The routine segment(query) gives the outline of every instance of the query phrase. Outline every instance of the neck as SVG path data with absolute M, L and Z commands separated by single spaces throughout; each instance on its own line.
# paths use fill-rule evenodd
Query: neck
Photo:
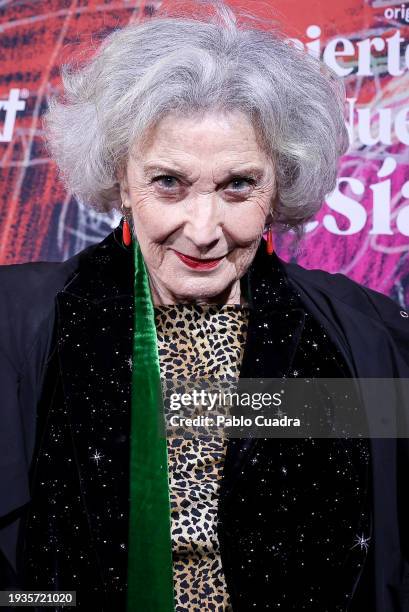
M 244 306 L 245 302 L 244 298 L 241 294 L 240 285 L 240 279 L 236 280 L 233 284 L 220 294 L 208 297 L 204 296 L 197 297 L 189 297 L 189 298 L 173 295 L 169 292 L 156 286 L 149 275 L 149 281 L 153 303 L 154 306 L 178 304 L 186 303 L 187 304 L 217 304 L 221 305 L 234 304 L 240 304 Z

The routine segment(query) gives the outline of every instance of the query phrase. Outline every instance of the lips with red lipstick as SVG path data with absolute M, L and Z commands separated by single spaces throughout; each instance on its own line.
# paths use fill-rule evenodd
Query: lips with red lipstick
M 175 254 L 179 257 L 179 259 L 189 267 L 195 269 L 204 270 L 211 269 L 217 266 L 224 256 L 217 258 L 209 259 L 211 258 L 197 258 L 189 256 L 175 250 L 174 249 Z

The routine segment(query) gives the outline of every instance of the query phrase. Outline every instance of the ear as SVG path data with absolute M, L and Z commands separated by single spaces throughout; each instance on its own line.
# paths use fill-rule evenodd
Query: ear
M 131 208 L 131 204 L 129 194 L 128 180 L 127 173 L 127 167 L 125 163 L 122 163 L 118 168 L 116 172 L 116 177 L 118 181 L 121 199 L 123 206 L 127 208 Z
M 269 211 L 266 217 L 265 224 L 266 225 L 270 225 L 272 222 L 273 224 L 273 216 L 272 212 L 274 209 L 276 205 L 277 201 L 277 197 L 276 197 L 272 199 L 272 200 Z

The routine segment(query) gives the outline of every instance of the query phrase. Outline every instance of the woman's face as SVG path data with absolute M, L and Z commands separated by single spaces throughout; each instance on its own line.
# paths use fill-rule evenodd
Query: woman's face
M 273 164 L 260 147 L 251 124 L 245 115 L 236 112 L 224 115 L 211 113 L 199 118 L 168 115 L 154 127 L 140 145 L 135 146 L 124 173 L 120 178 L 122 204 L 132 210 L 135 235 L 139 243 L 148 270 L 154 304 L 169 304 L 181 302 L 240 303 L 240 279 L 250 265 L 259 244 L 265 224 L 271 220 L 270 211 L 275 195 L 275 182 Z

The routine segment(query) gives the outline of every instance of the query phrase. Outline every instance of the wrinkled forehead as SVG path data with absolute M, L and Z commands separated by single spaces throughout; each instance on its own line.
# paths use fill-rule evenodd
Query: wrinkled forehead
M 213 171 L 220 169 L 223 173 L 231 166 L 244 166 L 255 174 L 272 165 L 272 160 L 266 151 L 258 132 L 249 118 L 243 112 L 222 112 L 209 111 L 205 113 L 184 115 L 173 113 L 167 114 L 145 131 L 142 137 L 133 142 L 130 153 L 130 160 L 149 169 L 155 166 L 173 165 L 174 170 L 185 172 L 198 165 L 212 167 Z

